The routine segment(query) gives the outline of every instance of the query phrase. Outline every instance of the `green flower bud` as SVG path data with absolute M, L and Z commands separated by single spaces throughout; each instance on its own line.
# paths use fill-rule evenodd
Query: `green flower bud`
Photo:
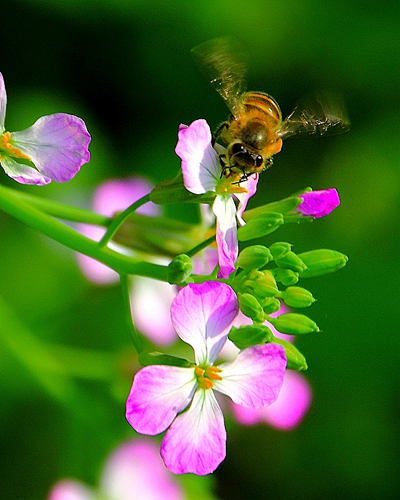
M 245 294 L 240 294 L 238 298 L 240 310 L 244 313 L 243 314 L 251 318 L 254 322 L 259 323 L 263 323 L 265 320 L 265 314 L 260 304 L 254 296 L 248 293 L 243 293 Z
M 308 366 L 305 358 L 295 346 L 291 343 L 285 340 L 275 337 L 274 336 L 272 342 L 284 346 L 287 360 L 287 368 L 299 371 L 303 370 L 307 370 Z
M 296 194 L 284 199 L 264 205 L 248 210 L 244 211 L 243 217 L 246 222 L 258 215 L 267 212 L 271 213 L 272 212 L 284 214 L 291 213 L 301 204 L 303 200 L 298 197 L 298 192 Z M 305 192 L 306 191 L 311 191 L 311 188 L 306 188 Z
M 276 281 L 281 283 L 285 286 L 288 286 L 293 285 L 297 283 L 299 279 L 299 273 L 295 272 L 290 269 L 288 269 L 278 268 L 280 267 L 271 270 L 274 276 Z
M 273 297 L 268 297 L 262 302 L 262 306 L 265 313 L 267 314 L 271 314 L 278 311 L 280 309 L 281 305 L 280 301 L 277 299 Z
M 238 328 L 232 327 L 232 328 L 229 334 L 229 339 L 241 350 L 254 345 L 261 344 L 268 342 L 272 342 L 274 337 L 270 329 L 266 325 L 260 324 L 255 325 L 244 325 Z
M 315 300 L 310 292 L 304 288 L 291 286 L 287 288 L 282 294 L 281 297 L 288 306 L 299 308 L 305 307 L 309 307 Z
M 182 254 L 175 257 L 170 263 L 168 267 L 168 282 L 171 284 L 175 284 L 177 285 L 185 283 L 192 273 L 193 269 L 192 265 L 191 260 L 186 254 Z
M 284 257 L 291 249 L 292 245 L 286 242 L 276 242 L 271 245 L 270 245 L 269 249 L 272 255 L 274 260 L 277 259 Z
M 301 274 L 303 272 L 307 269 L 306 265 L 299 256 L 297 256 L 294 252 L 290 251 L 282 257 L 275 259 L 275 263 L 281 268 L 290 269 Z
M 266 265 L 272 259 L 272 255 L 267 247 L 260 245 L 254 245 L 248 247 L 241 251 L 236 262 L 237 266 L 243 269 L 258 269 Z
M 259 276 L 254 282 L 253 288 L 256 295 L 261 298 L 270 297 L 274 297 L 279 291 L 275 279 L 273 275 L 269 270 L 261 271 Z
M 250 219 L 250 220 L 246 225 L 239 228 L 237 234 L 239 241 L 245 241 L 257 238 L 264 236 L 273 232 L 281 226 L 284 222 L 282 214 L 278 213 L 262 213 Z
M 301 314 L 293 313 L 284 313 L 275 318 L 268 317 L 267 321 L 271 323 L 279 332 L 287 334 L 303 334 L 320 331 L 316 323 L 306 316 Z
M 307 278 L 319 276 L 337 271 L 345 266 L 348 260 L 347 256 L 337 251 L 326 249 L 319 249 L 299 254 L 299 256 L 308 269 L 303 272 L 301 276 Z
M 143 366 L 155 365 L 156 364 L 163 365 L 185 367 L 189 367 L 193 365 L 188 361 L 186 359 L 173 356 L 158 352 L 148 352 L 142 351 L 139 355 L 139 363 Z

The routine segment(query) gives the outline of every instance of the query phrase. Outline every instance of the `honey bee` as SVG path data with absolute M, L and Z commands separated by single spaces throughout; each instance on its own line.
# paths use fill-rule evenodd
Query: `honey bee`
M 213 136 L 213 147 L 219 137 L 227 146 L 226 152 L 218 156 L 222 169 L 222 175 L 228 176 L 232 174 L 239 176 L 239 182 L 246 180 L 250 175 L 259 173 L 272 165 L 272 156 L 281 150 L 283 139 L 300 134 L 311 134 L 322 135 L 326 133 L 340 133 L 349 129 L 350 123 L 344 106 L 340 100 L 325 92 L 300 100 L 291 114 L 283 120 L 280 108 L 274 98 L 264 92 L 246 91 L 245 84 L 247 66 L 244 53 L 239 45 L 233 38 L 216 38 L 191 49 L 191 53 L 196 63 L 226 103 L 232 115 L 218 127 Z

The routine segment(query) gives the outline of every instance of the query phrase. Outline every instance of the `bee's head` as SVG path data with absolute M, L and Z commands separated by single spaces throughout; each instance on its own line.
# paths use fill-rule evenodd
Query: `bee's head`
M 250 149 L 247 145 L 240 141 L 234 141 L 228 145 L 227 151 L 227 155 L 230 167 L 237 167 L 245 173 L 253 173 L 262 171 L 269 165 L 270 159 L 266 160 L 258 153 Z

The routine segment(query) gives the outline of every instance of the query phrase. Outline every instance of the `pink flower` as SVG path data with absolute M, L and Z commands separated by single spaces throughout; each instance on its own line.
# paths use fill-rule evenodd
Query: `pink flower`
M 102 499 L 107 500 L 184 500 L 184 493 L 168 472 L 159 456 L 156 443 L 144 438 L 124 442 L 109 458 L 102 471 L 99 491 Z M 95 500 L 99 497 L 96 491 L 80 482 L 72 479 L 67 479 L 58 482 L 51 491 L 47 500 Z
M 239 183 L 220 175 L 222 171 L 216 150 L 212 146 L 210 128 L 205 120 L 200 119 L 193 122 L 189 127 L 181 125 L 178 135 L 178 141 L 175 151 L 182 161 L 182 170 L 185 188 L 195 194 L 203 194 L 209 191 L 217 193 L 212 207 L 217 220 L 216 235 L 220 268 L 218 278 L 227 278 L 235 269 L 234 264 L 238 254 L 237 227 L 236 216 L 241 224 L 245 224 L 241 217 L 246 207 L 248 200 L 256 191 L 258 175 L 250 176 L 247 181 Z M 232 194 L 240 201 L 237 209 Z M 220 146 L 216 145 L 222 153 L 225 149 Z
M 193 473 L 201 475 L 213 472 L 224 459 L 226 438 L 223 416 L 212 389 L 227 395 L 237 404 L 253 408 L 263 408 L 276 400 L 282 383 L 286 365 L 286 358 L 282 347 L 275 344 L 266 344 L 244 349 L 234 361 L 215 366 L 215 360 L 226 341 L 229 330 L 238 312 L 237 296 L 229 286 L 218 282 L 209 282 L 201 284 L 189 284 L 178 293 L 171 306 L 172 322 L 180 338 L 192 346 L 195 354 L 195 364 L 188 368 L 175 366 L 157 365 L 146 366 L 136 374 L 127 402 L 127 419 L 136 431 L 144 434 L 155 435 L 167 430 L 161 445 L 161 455 L 167 468 L 176 473 Z
M 314 191 L 304 193 L 298 196 L 304 201 L 297 207 L 296 211 L 306 216 L 310 216 L 314 218 L 317 218 L 325 216 L 331 213 L 340 203 L 340 199 L 336 189 L 326 189 L 328 190 Z
M 88 148 L 91 138 L 83 120 L 73 115 L 58 113 L 39 118 L 32 126 L 21 132 L 6 133 L 4 123 L 5 119 L 7 99 L 4 80 L 0 72 L 0 161 L 6 174 L 18 182 L 24 184 L 46 185 L 53 180 L 57 182 L 65 182 L 71 180 L 80 169 L 83 164 L 88 162 L 90 158 Z M 30 167 L 22 162 L 29 160 L 36 168 Z

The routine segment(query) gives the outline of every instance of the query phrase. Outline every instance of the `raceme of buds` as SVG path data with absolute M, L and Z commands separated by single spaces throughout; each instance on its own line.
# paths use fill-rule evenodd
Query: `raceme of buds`
M 185 283 L 192 273 L 193 269 L 192 263 L 190 258 L 186 254 L 182 254 L 175 257 L 170 263 L 168 267 L 168 283 L 173 284 L 179 285 Z
M 304 334 L 314 332 L 319 332 L 320 330 L 316 323 L 305 315 L 294 313 L 286 313 L 274 318 L 268 317 L 268 321 L 275 327 L 277 331 L 287 334 Z
M 243 293 L 238 296 L 240 310 L 242 311 L 244 315 L 250 317 L 254 322 L 258 323 L 262 323 L 265 321 L 266 317 L 261 305 L 254 296 L 248 293 Z
M 274 297 L 279 291 L 277 287 L 275 279 L 272 273 L 268 269 L 263 271 L 259 272 L 257 277 L 253 283 L 253 287 L 255 295 L 262 298 L 269 297 Z
M 241 350 L 255 345 L 270 342 L 274 342 L 274 338 L 272 332 L 266 325 L 262 324 L 254 324 L 252 325 L 243 325 L 238 328 L 234 327 L 233 326 L 229 334 L 229 339 Z
M 287 288 L 284 292 L 282 292 L 280 296 L 288 306 L 298 308 L 309 307 L 315 300 L 312 295 L 309 291 L 303 288 L 299 287 L 292 286 Z
M 238 229 L 238 241 L 245 241 L 262 237 L 271 233 L 278 229 L 284 223 L 284 219 L 282 214 L 278 213 L 263 213 L 251 218 L 249 222 L 244 226 Z
M 272 255 L 267 247 L 260 245 L 254 245 L 247 247 L 241 251 L 236 262 L 237 266 L 243 269 L 259 269 L 266 265 L 272 259 Z
M 276 343 L 282 345 L 285 349 L 287 360 L 287 368 L 299 371 L 303 370 L 307 370 L 308 366 L 306 360 L 304 356 L 292 343 L 278 337 L 274 337 L 271 342 Z
M 326 249 L 319 249 L 299 254 L 298 256 L 308 268 L 304 272 L 303 270 L 301 277 L 310 278 L 315 277 L 334 272 L 344 267 L 348 260 L 347 256 L 337 251 Z

